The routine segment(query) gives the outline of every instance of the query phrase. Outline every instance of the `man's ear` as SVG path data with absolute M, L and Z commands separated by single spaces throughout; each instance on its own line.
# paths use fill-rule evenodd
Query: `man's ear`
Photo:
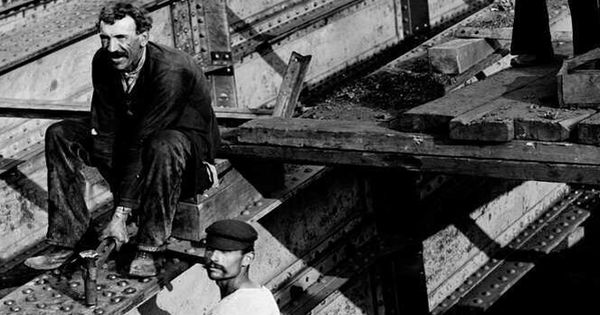
M 142 32 L 144 33 L 139 34 L 140 38 L 140 43 L 142 47 L 145 47 L 147 44 L 149 40 L 149 31 Z
M 250 264 L 254 259 L 255 255 L 253 251 L 250 252 L 246 253 L 245 253 L 242 259 L 242 266 L 249 266 Z

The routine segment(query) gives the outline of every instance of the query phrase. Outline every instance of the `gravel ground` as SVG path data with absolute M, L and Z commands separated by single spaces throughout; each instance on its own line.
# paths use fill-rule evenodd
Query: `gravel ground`
M 326 94 L 302 102 L 300 118 L 375 121 L 385 125 L 400 113 L 414 107 L 440 97 L 444 95 L 444 86 L 453 80 L 453 76 L 432 72 L 426 55 L 401 64 L 397 67 L 386 67 L 386 71 L 379 71 L 343 84 L 331 90 Z M 514 10 L 513 0 L 499 0 L 491 6 L 493 14 L 489 17 L 476 22 L 472 22 L 467 26 L 486 27 L 508 27 L 512 25 Z M 566 7 L 566 0 L 547 0 L 551 18 L 561 13 Z

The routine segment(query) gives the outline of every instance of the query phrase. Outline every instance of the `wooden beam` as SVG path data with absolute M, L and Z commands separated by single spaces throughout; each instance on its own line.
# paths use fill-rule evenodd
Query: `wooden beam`
M 596 185 L 600 184 L 600 165 L 529 161 L 486 158 L 468 158 L 452 156 L 433 156 L 429 155 L 380 152 L 347 151 L 334 149 L 318 149 L 302 147 L 280 147 L 244 144 L 234 144 L 224 149 L 221 154 L 228 157 L 248 157 L 270 159 L 298 163 L 308 163 L 328 165 L 337 165 L 392 168 L 402 168 L 410 171 L 427 172 L 436 172 L 455 175 L 479 176 L 519 180 L 529 180 Z
M 511 68 L 500 72 L 485 79 L 451 93 L 443 97 L 409 110 L 400 115 L 397 124 L 401 130 L 413 132 L 439 132 L 446 133 L 448 129 L 448 125 L 451 120 L 456 117 L 495 99 L 505 94 L 519 89 L 544 76 L 552 73 L 556 73 L 559 65 L 548 65 L 548 66 L 524 68 Z
M 312 57 L 311 55 L 304 56 L 294 51 L 292 53 L 277 96 L 274 109 L 273 116 L 279 117 L 292 118 L 296 104 L 301 92 L 308 66 Z
M 250 121 L 242 125 L 229 136 L 233 144 L 261 145 L 277 147 L 308 148 L 347 151 L 356 151 L 369 154 L 388 153 L 392 156 L 425 156 L 455 158 L 472 158 L 477 159 L 519 161 L 573 164 L 600 166 L 600 150 L 595 146 L 563 142 L 552 142 L 516 140 L 501 144 L 468 144 L 458 141 L 453 141 L 444 137 L 418 133 L 406 133 L 379 126 L 371 122 L 316 120 L 293 118 L 289 119 L 277 118 L 267 118 Z
M 90 111 L 90 105 L 82 102 L 75 102 L 68 100 L 45 100 L 23 99 L 18 99 L 0 98 L 0 117 L 17 117 L 59 119 L 66 118 L 76 118 L 88 116 Z
M 513 139 L 526 139 L 548 141 L 563 141 L 568 139 L 578 122 L 592 115 L 595 111 L 591 110 L 565 109 L 556 108 L 556 76 L 548 75 L 518 90 L 514 91 L 452 119 L 450 123 L 450 138 L 457 140 L 467 140 L 501 142 L 509 141 Z

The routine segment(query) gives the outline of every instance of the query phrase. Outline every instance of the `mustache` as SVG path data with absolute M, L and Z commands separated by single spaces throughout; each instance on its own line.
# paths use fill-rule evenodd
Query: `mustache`
M 127 55 L 126 53 L 122 52 L 111 52 L 113 53 L 109 53 L 109 57 L 111 58 L 115 58 L 126 57 Z
M 207 269 L 213 268 L 218 269 L 222 271 L 225 271 L 225 268 L 222 266 L 212 262 L 209 262 L 204 264 L 204 267 Z

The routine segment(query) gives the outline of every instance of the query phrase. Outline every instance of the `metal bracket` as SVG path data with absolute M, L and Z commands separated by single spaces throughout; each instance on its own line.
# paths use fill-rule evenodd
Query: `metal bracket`
M 429 19 L 428 0 L 400 0 L 401 7 L 402 19 L 402 28 L 405 36 L 411 35 L 415 35 L 419 33 L 424 32 L 429 28 Z

